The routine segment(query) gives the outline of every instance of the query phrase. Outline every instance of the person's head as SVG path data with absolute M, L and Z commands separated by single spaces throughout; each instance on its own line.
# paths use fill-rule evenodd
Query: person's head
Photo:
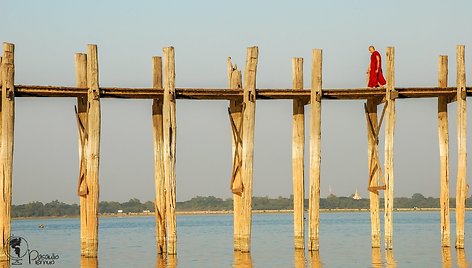
M 368 46 L 370 47 L 368 48 L 370 53 L 373 53 L 375 51 L 375 47 L 371 45 L 372 46 Z

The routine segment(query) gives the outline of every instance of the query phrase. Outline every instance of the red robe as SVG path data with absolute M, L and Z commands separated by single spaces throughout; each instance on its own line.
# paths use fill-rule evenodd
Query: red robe
M 386 81 L 382 73 L 381 63 L 382 65 L 380 53 L 376 51 L 374 51 L 371 56 L 369 78 L 368 87 L 375 87 L 382 86 L 386 84 Z M 376 74 L 377 66 L 379 66 L 378 70 L 380 70 Z M 379 59 L 378 63 L 377 61 L 377 55 Z

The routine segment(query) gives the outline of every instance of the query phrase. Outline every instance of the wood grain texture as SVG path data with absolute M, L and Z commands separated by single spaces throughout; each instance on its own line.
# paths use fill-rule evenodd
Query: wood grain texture
M 241 252 L 250 252 L 252 219 L 252 196 L 253 174 L 254 144 L 254 131 L 255 119 L 256 97 L 256 75 L 258 59 L 258 47 L 249 47 L 247 49 L 246 64 L 244 78 L 243 116 L 242 135 L 242 156 L 241 175 L 243 185 L 242 200 L 242 207 L 240 231 L 240 242 Z
M 164 77 L 163 116 L 163 132 L 164 154 L 164 173 L 165 179 L 166 199 L 167 253 L 170 255 L 177 255 L 177 232 L 175 208 L 176 204 L 176 109 L 175 86 L 175 56 L 173 47 L 167 47 L 163 49 L 164 59 Z
M 465 209 L 468 187 L 466 180 L 467 160 L 466 134 L 467 124 L 467 110 L 465 90 L 466 81 L 465 62 L 465 45 L 458 45 L 456 50 L 457 72 L 457 124 L 458 146 L 458 165 L 456 185 L 456 241 L 455 246 L 459 249 L 464 249 L 464 225 Z
M 166 203 L 165 190 L 164 155 L 163 122 L 163 98 L 153 99 L 152 108 L 153 137 L 154 151 L 154 166 L 155 188 L 155 193 L 156 195 L 154 203 L 155 207 L 155 211 L 156 233 L 157 253 L 162 254 L 167 252 L 166 237 Z M 157 89 L 162 87 L 162 57 L 152 57 L 153 75 L 153 87 Z
M 305 142 L 305 127 L 304 104 L 303 100 L 299 99 L 294 99 L 293 102 L 292 149 L 292 166 L 293 188 L 294 216 L 294 245 L 295 249 L 305 249 L 304 228 L 304 164 Z M 292 58 L 292 86 L 294 90 L 303 90 L 303 58 Z
M 243 109 L 242 100 L 238 99 L 230 100 L 229 109 L 230 122 L 232 131 L 232 156 L 233 162 L 230 186 L 233 196 L 233 214 L 234 236 L 234 251 L 241 251 L 241 245 L 240 241 L 241 231 L 242 205 L 242 201 L 243 185 L 241 176 L 242 162 L 242 113 Z M 229 88 L 234 90 L 237 89 L 242 89 L 242 75 L 241 71 L 237 69 L 237 66 L 232 64 L 230 57 L 227 61 L 228 73 L 228 78 Z
M 367 125 L 368 157 L 368 165 L 369 174 L 372 174 L 372 180 L 368 186 L 369 187 L 375 187 L 379 186 L 380 170 L 377 166 L 378 164 L 378 133 L 373 133 L 372 130 L 377 131 L 378 127 L 377 107 L 379 103 L 377 99 L 368 99 L 366 106 Z M 380 208 L 379 191 L 369 191 L 370 210 L 371 226 L 371 244 L 373 248 L 379 248 L 381 243 L 380 232 L 380 215 L 379 210 Z
M 99 187 L 99 171 L 100 149 L 101 114 L 100 107 L 99 82 L 98 55 L 97 46 L 90 43 L 87 47 L 87 65 L 88 101 L 88 105 L 87 114 L 88 118 L 86 160 L 86 183 L 88 188 L 88 192 L 86 196 L 86 225 L 84 243 L 85 241 L 83 256 L 96 258 L 98 254 L 98 223 Z
M 0 261 L 9 260 L 10 247 L 4 245 L 8 245 L 8 240 L 11 234 L 11 213 L 12 191 L 13 152 L 14 146 L 14 129 L 15 109 L 14 78 L 15 74 L 14 55 L 15 45 L 8 43 L 3 44 L 2 68 L 1 75 L 2 75 L 1 102 L 1 133 L 0 156 L 0 162 L 2 166 L 0 170 L 0 189 L 3 189 L 0 192 L 0 214 L 1 212 L 0 229 L 2 232 L 1 245 L 3 250 L 0 250 Z
M 79 167 L 78 190 L 80 209 L 80 227 L 81 249 L 81 255 L 85 255 L 85 250 L 86 246 L 85 241 L 86 236 L 87 212 L 87 204 L 86 202 L 88 191 L 86 176 L 86 159 L 87 154 L 86 152 L 87 148 L 88 118 L 87 114 L 88 104 L 88 99 L 86 96 L 77 97 L 76 116 L 78 128 L 79 161 Z M 76 78 L 76 85 L 79 87 L 87 87 L 87 55 L 82 53 L 75 54 Z
M 441 233 L 441 245 L 444 247 L 450 247 L 450 220 L 449 197 L 449 145 L 448 106 L 447 108 L 448 101 L 448 97 L 443 97 L 438 97 L 438 137 L 439 143 L 440 165 L 440 205 L 441 213 L 440 211 Z M 447 87 L 448 73 L 448 56 L 440 56 L 438 65 L 438 87 Z
M 387 74 L 386 95 L 387 109 L 386 107 L 385 139 L 385 169 L 386 189 L 384 193 L 385 204 L 384 215 L 384 233 L 385 249 L 389 250 L 393 249 L 393 218 L 394 184 L 394 135 L 396 115 L 395 114 L 395 87 L 394 58 L 395 56 L 393 47 L 388 47 L 386 52 Z
M 309 201 L 309 212 L 308 249 L 311 251 L 319 251 L 319 238 L 320 188 L 321 155 L 321 107 L 322 85 L 322 49 L 314 49 L 312 53 L 312 80 L 310 122 L 310 178 Z

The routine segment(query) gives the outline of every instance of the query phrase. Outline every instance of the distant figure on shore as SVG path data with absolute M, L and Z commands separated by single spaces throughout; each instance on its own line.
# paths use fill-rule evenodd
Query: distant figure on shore
M 367 72 L 368 78 L 368 87 L 372 88 L 381 87 L 385 85 L 386 81 L 383 75 L 382 70 L 382 63 L 380 53 L 376 51 L 374 46 L 369 46 L 369 52 L 371 53 L 370 64 Z

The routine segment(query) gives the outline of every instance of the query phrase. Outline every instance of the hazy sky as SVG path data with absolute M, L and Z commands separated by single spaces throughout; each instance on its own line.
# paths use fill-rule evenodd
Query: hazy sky
M 231 55 L 234 63 L 244 67 L 246 46 L 259 45 L 258 88 L 291 88 L 291 57 L 305 57 L 305 88 L 310 88 L 311 48 L 323 48 L 323 86 L 327 88 L 365 87 L 365 71 L 369 61 L 368 46 L 373 43 L 384 56 L 386 46 L 394 46 L 396 55 L 396 86 L 435 86 L 437 82 L 437 63 L 439 54 L 449 55 L 449 85 L 455 85 L 455 49 L 457 44 L 466 44 L 466 69 L 469 80 L 472 66 L 472 32 L 471 1 L 418 0 L 374 1 L 276 1 L 272 0 L 210 1 L 103 1 L 20 0 L 3 2 L 0 41 L 16 43 L 16 84 L 61 85 L 75 86 L 74 53 L 85 51 L 87 43 L 97 43 L 99 50 L 100 84 L 104 86 L 144 87 L 152 84 L 151 56 L 162 55 L 162 47 L 174 45 L 176 56 L 176 87 L 227 87 L 226 58 Z M 15 145 L 13 184 L 13 203 L 18 204 L 36 200 L 46 202 L 56 199 L 67 202 L 79 202 L 76 195 L 78 170 L 77 128 L 74 113 L 75 99 L 55 98 L 17 98 L 16 105 Z M 123 201 L 135 197 L 145 201 L 153 199 L 154 193 L 151 101 L 104 99 L 102 103 L 102 133 L 100 177 L 100 199 Z M 227 111 L 228 101 L 200 101 L 178 100 L 177 107 L 177 198 L 181 202 L 197 195 L 212 195 L 224 198 L 231 197 L 229 186 L 231 168 L 231 134 Z M 367 196 L 367 133 L 362 101 L 322 101 L 322 154 L 321 195 L 326 197 L 330 184 L 335 195 L 350 195 L 358 188 L 362 196 Z M 417 191 L 429 196 L 439 196 L 439 177 L 436 99 L 397 100 L 397 120 L 395 138 L 395 196 L 410 196 Z M 292 193 L 291 156 L 292 103 L 288 101 L 262 101 L 257 101 L 256 114 L 254 177 L 254 196 L 288 196 Z M 454 197 L 457 166 L 456 106 L 450 105 L 451 193 Z M 383 164 L 383 131 L 381 137 L 381 160 Z M 472 106 L 469 101 L 468 117 L 472 118 Z M 305 184 L 309 183 L 309 175 L 306 171 Z M 472 144 L 470 139 L 467 145 L 470 153 Z

